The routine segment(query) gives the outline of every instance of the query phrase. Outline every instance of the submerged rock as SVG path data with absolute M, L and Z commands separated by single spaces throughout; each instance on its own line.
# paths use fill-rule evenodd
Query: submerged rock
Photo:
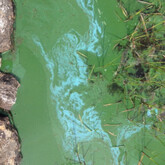
M 7 74 L 0 72 L 0 108 L 2 108 L 6 110 L 10 110 L 13 105 L 15 104 L 16 100 L 16 98 L 17 90 L 20 85 L 19 83 L 13 75 L 9 74 Z
M 0 117 L 0 165 L 19 165 L 21 160 L 21 156 L 20 147 L 21 149 L 18 136 L 17 132 L 10 123 L 10 122 L 8 117 Z
M 13 31 L 14 15 L 13 9 L 13 5 L 12 0 L 0 0 L 0 53 L 3 52 L 4 52 L 10 49 L 11 47 L 11 35 Z

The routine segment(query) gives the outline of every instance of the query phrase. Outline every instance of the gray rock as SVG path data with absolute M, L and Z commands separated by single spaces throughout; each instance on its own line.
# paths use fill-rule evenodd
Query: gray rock
M 11 125 L 8 117 L 0 117 L 0 165 L 19 165 L 21 160 L 21 154 L 20 149 L 21 147 L 19 141 L 18 135 L 16 130 Z
M 0 72 L 0 108 L 7 110 L 11 110 L 11 107 L 15 104 L 16 100 L 16 98 L 17 90 L 20 85 L 19 83 L 13 75 Z
M 11 35 L 13 31 L 14 15 L 13 9 L 13 5 L 12 0 L 0 0 L 0 53 L 3 52 L 7 51 L 7 50 L 11 49 Z

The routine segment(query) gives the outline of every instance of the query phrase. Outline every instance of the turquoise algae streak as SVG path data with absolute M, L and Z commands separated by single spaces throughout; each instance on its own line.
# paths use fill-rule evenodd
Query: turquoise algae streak
M 66 152 L 69 152 L 73 159 L 79 161 L 79 159 L 84 162 L 85 161 L 82 154 L 79 154 L 79 158 L 78 157 L 75 151 L 76 145 L 87 142 L 89 143 L 95 139 L 101 139 L 105 144 L 109 146 L 109 151 L 111 152 L 113 159 L 112 161 L 117 165 L 118 164 L 119 148 L 112 148 L 112 144 L 111 140 L 106 132 L 104 132 L 101 126 L 101 121 L 99 118 L 97 111 L 95 111 L 95 107 L 89 106 L 88 108 L 84 108 L 85 102 L 83 98 L 88 97 L 87 91 L 82 92 L 77 90 L 79 86 L 88 86 L 88 81 L 87 66 L 84 61 L 77 53 L 77 51 L 82 50 L 86 50 L 95 54 L 101 57 L 101 48 L 98 44 L 99 40 L 103 37 L 103 30 L 99 24 L 98 20 L 95 17 L 95 0 L 82 1 L 84 0 L 77 0 L 77 3 L 84 12 L 88 17 L 89 21 L 89 32 L 87 32 L 82 36 L 76 31 L 71 29 L 68 33 L 66 33 L 58 39 L 50 53 L 46 52 L 45 51 L 42 44 L 37 36 L 33 36 L 33 42 L 40 48 L 41 54 L 45 60 L 48 68 L 51 74 L 51 80 L 50 89 L 52 93 L 52 99 L 56 105 L 54 115 L 58 114 L 58 118 L 65 131 L 65 134 L 63 140 L 63 146 Z M 75 112 L 78 112 L 82 114 L 82 121 L 74 115 Z M 92 158 L 85 164 L 92 165 Z M 54 83 L 55 79 L 58 79 L 58 82 Z M 57 74 L 55 74 L 54 70 L 57 70 Z M 104 145 L 101 142 L 100 145 Z M 92 149 L 90 152 L 94 152 Z
M 84 35 L 80 35 L 76 30 L 72 29 L 67 33 L 63 34 L 54 45 L 51 52 L 46 52 L 43 45 L 40 40 L 38 36 L 34 35 L 33 37 L 33 41 L 40 50 L 42 57 L 46 60 L 47 67 L 51 74 L 51 81 L 50 88 L 52 95 L 52 101 L 54 102 L 55 108 L 54 115 L 57 115 L 59 120 L 65 131 L 63 138 L 63 146 L 65 151 L 69 153 L 69 154 L 73 160 L 78 161 L 84 162 L 88 165 L 92 165 L 93 163 L 92 156 L 90 160 L 86 160 L 81 152 L 78 153 L 77 148 L 83 143 L 92 144 L 92 141 L 98 139 L 98 148 L 107 145 L 109 149 L 110 156 L 109 163 L 116 165 L 119 163 L 119 159 L 120 151 L 118 147 L 112 147 L 112 143 L 108 133 L 104 132 L 101 125 L 101 121 L 97 112 L 94 106 L 87 107 L 86 103 L 84 98 L 88 97 L 88 91 L 83 91 L 78 87 L 83 86 L 88 86 L 88 81 L 87 66 L 82 58 L 76 52 L 80 50 L 85 50 L 92 53 L 96 54 L 101 57 L 102 51 L 101 45 L 99 45 L 99 40 L 103 39 L 103 26 L 106 22 L 99 22 L 99 15 L 101 11 L 98 12 L 98 16 L 96 16 L 96 10 L 95 5 L 96 1 L 92 0 L 85 1 L 83 0 L 77 0 L 78 5 L 88 17 L 89 23 L 89 29 Z M 141 129 L 141 126 L 138 127 L 133 129 L 133 131 L 130 127 L 128 132 L 123 130 L 128 130 L 123 128 L 120 135 L 118 139 L 118 144 L 120 144 L 121 138 L 127 138 Z M 89 153 L 93 153 L 96 148 L 91 146 Z M 102 160 L 102 164 L 107 164 L 108 160 L 105 161 L 106 158 Z M 123 164 L 124 156 L 120 163 Z M 83 115 L 78 117 L 77 113 Z M 99 153 L 102 154 L 108 155 L 105 153 Z M 101 142 L 100 144 L 99 139 Z

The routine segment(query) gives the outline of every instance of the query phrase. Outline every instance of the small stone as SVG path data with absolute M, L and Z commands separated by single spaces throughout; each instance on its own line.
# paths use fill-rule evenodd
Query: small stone
M 12 0 L 0 0 L 0 53 L 4 52 L 10 49 L 11 49 L 11 35 L 13 31 L 14 16 L 13 5 Z
M 16 96 L 18 88 L 20 85 L 19 83 L 13 75 L 5 73 L 0 72 L 0 108 L 7 110 L 11 110 L 11 107 L 15 104 L 16 100 Z
M 0 165 L 19 165 L 22 157 L 20 148 L 21 148 L 19 140 L 17 131 L 16 131 L 10 123 L 10 122 L 8 117 L 4 117 L 0 116 Z
M 159 115 L 161 120 L 164 121 L 165 119 L 165 112 L 161 112 L 163 113 L 159 113 L 161 114 Z

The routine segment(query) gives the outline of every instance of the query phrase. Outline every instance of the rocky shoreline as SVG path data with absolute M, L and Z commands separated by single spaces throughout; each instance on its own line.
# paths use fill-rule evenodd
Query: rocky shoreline
M 18 81 L 13 75 L 9 73 L 5 73 L 2 71 L 0 71 L 0 110 L 1 108 L 0 115 L 0 165 L 19 165 L 22 157 L 21 152 L 21 147 L 19 138 L 17 130 L 15 128 L 11 122 L 10 115 L 10 111 L 13 105 L 15 104 L 17 91 L 20 85 Z M 14 16 L 14 12 L 13 1 L 11 0 L 0 0 L 0 54 L 10 50 L 12 49 L 12 41 L 11 37 L 13 33 Z M 0 60 L 0 67 L 1 65 L 1 58 Z
M 2 117 L 1 115 L 0 120 L 0 164 L 3 165 L 19 165 L 21 160 L 22 155 L 21 154 L 20 147 L 21 149 L 20 142 L 18 136 L 18 134 L 16 130 L 12 125 L 8 117 Z

